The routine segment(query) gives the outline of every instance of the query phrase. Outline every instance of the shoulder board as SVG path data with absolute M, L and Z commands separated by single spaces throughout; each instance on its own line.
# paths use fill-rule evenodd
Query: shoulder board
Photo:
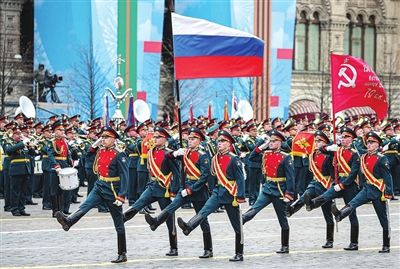
M 236 153 L 229 152 L 228 155 L 233 156 L 233 157 L 238 155 L 234 154 Z
M 280 152 L 281 154 L 286 156 L 290 154 L 286 152 L 281 150 Z
M 357 150 L 355 148 L 351 148 L 351 151 L 355 153 L 357 153 Z
M 113 149 L 118 152 L 120 153 L 125 151 L 119 148 L 115 147 Z
M 197 152 L 202 155 L 206 153 L 205 152 L 203 149 L 199 149 Z
M 377 153 L 377 155 L 381 157 L 385 155 L 381 153 Z

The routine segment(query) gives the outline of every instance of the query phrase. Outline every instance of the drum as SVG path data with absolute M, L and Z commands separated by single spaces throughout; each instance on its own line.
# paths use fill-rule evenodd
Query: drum
M 37 160 L 36 162 L 35 160 L 35 165 L 34 174 L 43 174 L 42 166 L 42 162 L 41 160 Z
M 68 168 L 64 168 L 58 173 L 59 179 L 60 184 L 59 185 L 61 189 L 66 190 L 72 190 L 78 188 L 79 186 L 78 172 L 77 169 L 70 167 L 66 167 Z

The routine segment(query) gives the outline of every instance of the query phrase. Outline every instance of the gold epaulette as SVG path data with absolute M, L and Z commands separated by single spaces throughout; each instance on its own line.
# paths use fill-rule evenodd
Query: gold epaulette
M 280 153 L 281 153 L 286 156 L 290 154 L 281 150 Z

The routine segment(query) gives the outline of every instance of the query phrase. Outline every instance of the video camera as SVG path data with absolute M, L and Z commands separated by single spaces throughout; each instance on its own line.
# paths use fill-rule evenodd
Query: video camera
M 56 85 L 56 83 L 59 83 L 63 81 L 63 77 L 56 74 L 52 75 L 51 71 L 47 70 L 45 71 L 44 86 L 47 88 L 54 88 Z

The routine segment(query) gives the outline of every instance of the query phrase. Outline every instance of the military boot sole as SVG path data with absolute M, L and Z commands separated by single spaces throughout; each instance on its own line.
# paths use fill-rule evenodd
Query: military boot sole
M 65 220 L 65 218 L 63 214 L 61 212 L 57 211 L 55 214 L 55 216 L 57 220 L 62 226 L 62 228 L 65 230 L 63 231 L 68 231 L 70 228 Z

